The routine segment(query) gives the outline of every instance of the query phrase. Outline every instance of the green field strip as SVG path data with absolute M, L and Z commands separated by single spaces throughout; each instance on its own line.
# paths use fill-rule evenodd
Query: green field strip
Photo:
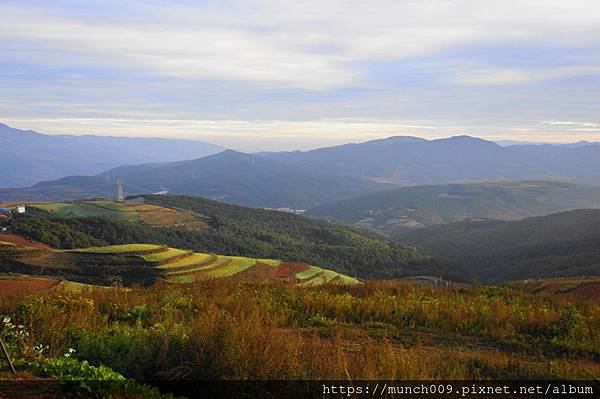
M 71 204 L 61 203 L 45 203 L 43 204 L 33 204 L 30 206 L 37 208 L 45 210 L 51 212 L 59 213 L 61 209 L 62 209 L 66 207 L 72 206 Z
M 207 278 L 220 278 L 229 277 L 241 272 L 250 268 L 256 264 L 256 259 L 243 257 L 230 257 L 231 262 L 225 266 L 217 269 L 212 269 L 207 272 L 206 275 Z
M 353 285 L 361 283 L 356 279 L 355 278 L 340 274 L 338 277 L 339 279 L 339 283 L 345 285 Z
M 268 266 L 277 267 L 282 263 L 282 261 L 278 259 L 256 259 L 256 262 L 260 262 L 260 263 L 268 265 Z
M 324 270 L 318 267 L 314 266 L 309 266 L 308 268 L 295 274 L 295 277 L 301 280 L 306 280 L 313 277 L 318 274 L 324 271 Z
M 329 282 L 339 276 L 340 276 L 338 273 L 330 270 L 323 270 L 323 272 L 319 275 L 313 278 L 308 279 L 308 280 L 301 283 L 300 285 L 305 286 L 315 286 L 324 284 Z
M 7 246 L 16 246 L 15 244 L 10 242 L 0 241 L 0 245 Z
M 133 254 L 141 252 L 151 253 L 158 252 L 166 251 L 167 247 L 158 245 L 148 244 L 125 244 L 121 245 L 114 245 L 110 246 L 94 247 L 72 250 L 70 252 L 86 253 L 105 254 L 118 254 L 131 253 Z
M 227 257 L 217 256 L 215 260 L 211 260 L 211 262 L 207 262 L 192 264 L 185 268 L 173 271 L 169 271 L 165 274 L 168 276 L 179 276 L 181 275 L 198 273 L 205 270 L 212 269 L 226 265 L 232 261 Z
M 187 254 L 191 256 L 193 252 L 187 250 L 183 250 L 174 248 L 169 248 L 165 251 L 155 253 L 147 254 L 140 256 L 145 260 L 151 262 L 164 262 L 174 258 L 177 258 Z
M 168 263 L 163 265 L 157 266 L 157 268 L 169 271 L 170 273 L 191 268 L 192 267 L 211 264 L 217 259 L 216 255 L 201 253 L 195 253 L 192 255 L 184 258 L 172 263 Z
M 138 216 L 137 211 L 131 210 L 127 210 L 123 204 L 117 203 L 110 201 L 96 201 L 92 202 L 86 202 L 70 204 L 64 203 L 37 204 L 32 206 L 52 212 L 56 213 L 59 217 L 85 217 L 104 216 L 133 222 L 136 221 Z
M 138 211 L 130 209 L 129 209 L 124 205 L 121 203 L 116 202 L 112 201 L 93 201 L 89 202 L 85 202 L 85 204 L 91 205 L 97 207 L 101 209 L 105 209 L 110 211 L 127 212 L 131 212 L 135 213 Z

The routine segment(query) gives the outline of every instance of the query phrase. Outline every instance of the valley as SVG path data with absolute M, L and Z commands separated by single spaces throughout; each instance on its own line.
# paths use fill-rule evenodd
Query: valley
M 381 232 L 396 238 L 403 234 L 423 227 L 472 220 L 517 220 L 534 216 L 541 216 L 567 210 L 587 208 L 600 208 L 600 188 L 595 186 L 587 186 L 568 183 L 540 181 L 517 182 L 481 183 L 434 185 L 407 187 L 386 190 L 316 207 L 307 212 L 308 216 L 352 224 L 359 227 Z

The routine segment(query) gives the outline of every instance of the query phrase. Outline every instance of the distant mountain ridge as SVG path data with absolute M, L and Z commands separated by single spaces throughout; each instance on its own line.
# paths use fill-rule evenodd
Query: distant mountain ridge
M 264 154 L 265 157 L 307 168 L 317 168 L 337 176 L 360 176 L 366 179 L 406 185 L 442 184 L 453 183 L 532 180 L 569 181 L 586 184 L 600 184 L 600 143 L 576 143 L 572 145 L 520 145 L 502 146 L 493 142 L 469 136 L 456 136 L 448 138 L 429 140 L 403 136 L 396 136 L 385 139 L 305 151 L 270 153 Z
M 229 203 L 255 207 L 307 209 L 397 186 L 440 185 L 454 183 L 525 181 L 560 181 L 600 186 L 600 144 L 578 143 L 571 145 L 515 145 L 504 147 L 490 141 L 468 136 L 461 136 L 432 140 L 409 136 L 394 136 L 362 143 L 353 143 L 307 151 L 273 152 L 250 154 L 228 151 L 216 154 L 195 156 L 192 160 L 168 162 L 135 162 L 134 158 L 123 155 L 123 148 L 115 152 L 95 144 L 91 153 L 82 145 L 54 145 L 47 154 L 36 150 L 28 156 L 35 165 L 22 168 L 24 156 L 11 162 L 15 153 L 26 154 L 27 145 L 8 144 L 9 149 L 0 166 L 5 166 L 4 176 L 12 182 L 21 181 L 20 187 L 27 186 L 33 171 L 58 174 L 57 163 L 65 170 L 67 163 L 76 163 L 61 174 L 59 180 L 52 178 L 31 187 L 15 189 L 0 189 L 0 200 L 58 200 L 114 196 L 116 176 L 125 178 L 126 194 L 145 194 L 165 191 L 174 194 L 201 196 Z M 187 157 L 194 149 L 187 142 L 177 143 L 186 149 L 173 147 L 172 141 L 167 140 L 159 146 L 159 153 L 172 153 L 179 157 Z M 69 138 L 69 140 L 102 140 L 111 138 Z M 102 163 L 118 163 L 117 167 L 100 168 Z M 129 143 L 145 139 L 113 139 Z M 79 172 L 80 165 L 87 164 L 86 168 L 94 171 Z M 72 176 L 88 174 L 89 178 Z M 123 163 L 138 165 L 125 167 Z M 42 136 L 45 141 L 51 136 Z
M 72 175 L 93 175 L 114 167 L 129 164 L 172 161 L 198 158 L 222 151 L 222 147 L 200 141 L 156 138 L 137 138 L 98 136 L 45 135 L 31 130 L 19 130 L 0 123 L 0 146 L 2 153 L 0 157 L 0 187 L 24 187 L 43 181 L 56 179 Z
M 170 194 L 199 196 L 227 203 L 256 207 L 287 207 L 299 209 L 305 209 L 322 204 L 391 187 L 385 184 L 367 181 L 352 177 L 336 177 L 313 171 L 309 171 L 269 159 L 229 150 L 220 153 L 189 161 L 181 161 L 166 163 L 154 163 L 114 168 L 95 176 L 72 176 L 53 181 L 39 183 L 32 187 L 20 189 L 0 189 L 0 200 L 62 200 L 98 197 L 113 197 L 116 191 L 116 177 L 125 178 L 125 194 L 146 194 L 165 191 Z

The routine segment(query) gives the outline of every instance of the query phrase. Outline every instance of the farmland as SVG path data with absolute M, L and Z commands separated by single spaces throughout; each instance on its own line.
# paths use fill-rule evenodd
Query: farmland
M 69 280 L 101 285 L 109 285 L 114 281 L 121 281 L 127 285 L 137 283 L 147 285 L 159 281 L 170 283 L 193 283 L 198 280 L 217 279 L 234 277 L 247 278 L 251 276 L 283 281 L 294 284 L 298 283 L 314 285 L 336 282 L 347 284 L 355 284 L 359 281 L 333 271 L 307 265 L 289 267 L 288 263 L 273 259 L 258 259 L 246 257 L 201 253 L 158 245 L 148 244 L 127 244 L 67 250 L 46 249 L 23 247 L 10 243 L 0 246 L 0 261 L 4 260 L 0 271 L 14 273 L 63 276 Z M 319 278 L 312 280 L 306 277 L 298 277 L 296 273 L 301 273 L 305 269 L 316 269 Z
M 81 201 L 69 203 L 35 203 L 30 206 L 51 212 L 59 217 L 66 218 L 104 217 L 119 221 L 132 222 L 138 222 L 153 227 L 184 227 L 192 230 L 197 229 L 203 229 L 207 228 L 207 223 L 200 218 L 193 215 L 191 211 L 181 210 L 176 210 L 171 208 L 147 204 L 138 199 L 124 202 L 123 203 L 107 200 Z
M 71 204 L 67 203 L 45 203 L 35 204 L 34 206 L 54 213 L 61 217 L 93 217 L 100 216 L 121 219 L 119 220 L 135 221 L 138 215 L 136 211 L 127 209 L 125 205 L 111 201 L 103 200 L 99 201 L 80 202 Z

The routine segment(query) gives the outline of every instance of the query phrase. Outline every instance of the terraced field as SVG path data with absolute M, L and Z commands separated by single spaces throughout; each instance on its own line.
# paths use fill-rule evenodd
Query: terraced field
M 330 270 L 304 264 L 283 262 L 275 259 L 259 259 L 235 256 L 227 256 L 204 253 L 196 253 L 179 249 L 158 246 L 137 244 L 91 248 L 82 250 L 82 252 L 103 253 L 124 253 L 136 255 L 146 261 L 154 264 L 156 268 L 161 269 L 164 280 L 171 283 L 191 283 L 200 279 L 214 279 L 232 277 L 253 269 L 263 268 L 262 274 L 290 282 L 308 286 L 319 285 L 335 281 L 345 284 L 357 284 L 357 280 Z M 268 269 L 266 274 L 264 268 Z
M 205 221 L 193 215 L 191 211 L 179 210 L 148 204 L 135 200 L 123 202 L 118 202 L 107 200 L 98 200 L 96 201 L 85 201 L 70 203 L 35 203 L 28 205 L 30 206 L 46 210 L 54 213 L 61 217 L 67 218 L 76 217 L 89 217 L 100 216 L 120 220 L 132 222 L 136 221 L 154 227 L 177 226 L 185 227 L 189 229 L 204 229 L 209 227 Z
M 87 253 L 108 254 L 124 254 L 126 253 L 143 255 L 159 253 L 167 250 L 167 247 L 162 246 L 158 245 L 148 244 L 125 244 L 121 245 L 117 245 L 98 247 L 93 247 L 81 249 L 71 250 L 71 252 Z
M 70 250 L 60 250 L 23 246 L 7 241 L 0 241 L 1 253 L 8 263 L 5 272 L 49 276 L 58 276 L 62 279 L 105 285 L 114 284 L 113 277 L 125 284 L 137 283 L 148 285 L 160 280 L 170 283 L 192 283 L 198 280 L 215 279 L 237 277 L 245 279 L 263 279 L 280 281 L 286 284 L 312 286 L 330 283 L 357 284 L 357 280 L 333 271 L 302 263 L 285 262 L 275 259 L 259 259 L 236 256 L 228 256 L 206 253 L 196 253 L 186 250 L 151 244 L 129 244 L 95 247 Z M 77 290 L 81 287 L 71 285 L 70 289 Z

